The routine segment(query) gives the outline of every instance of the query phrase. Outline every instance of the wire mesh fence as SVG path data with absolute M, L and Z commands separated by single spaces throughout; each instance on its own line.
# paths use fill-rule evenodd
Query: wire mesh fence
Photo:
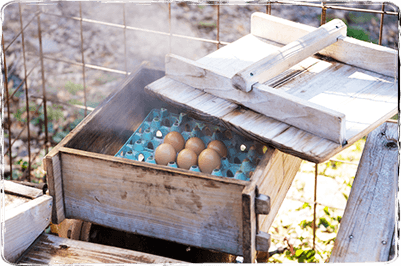
M 165 54 L 171 52 L 193 59 L 197 59 L 232 42 L 248 32 L 250 15 L 255 11 L 286 17 L 295 12 L 298 16 L 288 18 L 303 22 L 301 17 L 312 16 L 307 22 L 314 26 L 319 26 L 336 17 L 340 17 L 349 24 L 348 35 L 368 41 L 398 49 L 397 25 L 399 8 L 390 3 L 356 3 L 271 1 L 256 1 L 241 5 L 218 1 L 210 1 L 202 3 L 178 2 L 159 2 L 148 5 L 139 5 L 135 3 L 98 3 L 86 2 L 28 3 L 14 3 L 3 7 L 4 13 L 2 35 L 2 63 L 3 89 L 2 93 L 3 161 L 5 168 L 5 178 L 38 182 L 46 182 L 46 176 L 41 166 L 41 162 L 45 154 L 53 147 L 103 100 L 117 84 L 123 80 L 138 65 L 145 59 L 158 68 L 163 68 Z M 350 162 L 339 160 L 343 163 L 357 164 L 357 162 Z M 312 204 L 318 204 L 315 197 Z

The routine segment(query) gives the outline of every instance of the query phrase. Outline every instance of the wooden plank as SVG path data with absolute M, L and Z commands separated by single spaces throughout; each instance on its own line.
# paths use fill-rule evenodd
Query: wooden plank
M 34 241 L 45 229 L 50 224 L 52 197 L 44 195 L 39 197 L 17 207 L 12 209 L 7 209 L 5 216 L 4 247 L 4 258 L 9 262 L 14 263 L 21 255 Z
M 256 224 L 255 201 L 255 190 L 247 191 L 242 193 L 242 211 L 243 211 L 242 215 L 243 237 L 243 263 L 254 263 L 256 259 Z
M 394 233 L 395 227 L 396 200 L 398 173 L 398 128 L 396 124 L 385 123 L 370 133 L 367 139 L 350 195 L 341 224 L 329 262 L 369 262 L 388 261 L 392 238 Z
M 267 215 L 270 211 L 270 197 L 266 195 L 260 194 L 256 197 L 256 214 L 263 214 Z
M 340 19 L 334 19 L 296 40 L 289 43 L 288 44 L 248 67 L 235 74 L 231 79 L 234 86 L 238 89 L 247 92 L 252 91 L 252 86 L 256 83 L 264 83 L 282 72 L 299 63 L 310 56 L 318 52 L 324 48 L 336 42 L 341 37 L 346 37 L 347 26 Z
M 135 263 L 148 264 L 155 263 L 159 264 L 176 263 L 182 263 L 184 262 L 172 259 L 146 253 L 130 250 L 104 245 L 74 240 L 63 238 L 48 234 L 42 234 L 38 239 L 22 257 L 18 262 L 22 264 L 42 264 L 46 265 L 51 264 L 62 264 L 66 265 L 73 264 L 128 264 Z
M 206 248 L 231 254 L 242 255 L 242 206 L 241 193 L 245 185 L 250 182 L 225 178 L 219 178 L 200 173 L 196 173 L 181 169 L 176 169 L 165 166 L 156 165 L 120 158 L 66 148 L 60 149 L 63 166 L 62 170 L 65 202 L 66 217 L 78 219 L 125 231 L 168 240 L 202 248 Z
M 52 197 L 53 202 L 52 215 L 52 223 L 57 224 L 61 223 L 65 219 L 64 198 L 63 188 L 62 171 L 60 156 L 58 150 L 52 150 L 49 154 L 45 156 L 44 161 L 49 189 L 49 193 Z M 58 153 L 52 154 L 55 151 Z
M 256 250 L 262 252 L 268 252 L 270 246 L 271 238 L 270 234 L 269 234 L 265 232 L 260 231 L 256 236 Z
M 38 197 L 43 195 L 43 190 L 41 190 L 36 188 L 30 187 L 16 183 L 12 182 L 13 181 L 4 180 L 4 191 L 10 193 L 16 194 L 17 195 L 24 196 L 29 198 L 34 199 Z
M 397 51 L 393 49 L 347 37 L 342 39 L 321 51 L 320 54 L 331 57 L 341 62 L 392 77 L 398 77 L 397 64 Z M 283 44 L 287 44 L 311 32 L 317 28 L 310 26 L 269 15 L 263 13 L 257 12 L 252 14 L 251 19 L 251 34 Z

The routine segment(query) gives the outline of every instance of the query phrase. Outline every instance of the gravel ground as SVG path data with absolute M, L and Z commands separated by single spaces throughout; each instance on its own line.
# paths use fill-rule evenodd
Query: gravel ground
M 172 38 L 170 47 L 168 35 L 155 35 L 152 31 L 169 32 L 168 5 L 163 3 L 147 5 L 125 3 L 125 21 L 128 26 L 146 29 L 148 31 L 139 31 L 127 30 L 125 36 L 127 46 L 124 45 L 124 29 L 107 25 L 82 22 L 84 63 L 124 71 L 132 71 L 144 61 L 148 61 L 156 68 L 164 69 L 164 55 L 170 52 L 195 60 L 202 57 L 216 49 L 216 44 L 178 38 Z M 49 100 L 50 128 L 53 146 L 83 118 L 83 110 L 79 108 L 84 102 L 82 67 L 45 58 L 44 63 L 47 96 Z M 59 16 L 79 17 L 80 3 L 63 1 L 39 6 L 43 12 L 40 17 L 42 32 L 43 51 L 45 56 L 78 63 L 82 61 L 80 26 L 79 20 L 69 19 Z M 195 5 L 184 3 L 171 3 L 171 33 L 215 40 L 217 35 L 216 20 L 216 7 L 207 4 Z M 32 100 L 32 105 L 40 104 L 42 92 L 41 71 L 39 58 L 38 21 L 34 16 L 38 6 L 23 4 L 22 9 L 24 27 L 32 19 L 31 25 L 27 26 L 24 33 L 27 71 L 33 69 L 28 80 L 29 93 Z M 4 18 L 3 27 L 5 47 L 17 36 L 15 42 L 6 51 L 9 81 L 8 86 L 15 89 L 24 76 L 24 69 L 21 36 L 16 35 L 20 31 L 19 10 L 18 4 L 11 4 L 4 8 Z M 265 6 L 252 4 L 242 5 L 233 5 L 225 4 L 220 7 L 220 41 L 231 42 L 249 33 L 250 29 L 250 15 L 254 12 L 265 12 Z M 307 163 L 296 178 L 289 194 L 280 212 L 275 227 L 282 228 L 287 224 L 295 224 L 306 217 L 310 217 L 310 211 L 293 212 L 302 203 L 292 200 L 302 198 L 311 201 L 313 178 Z M 24 113 L 25 99 L 21 89 L 11 100 L 12 125 L 11 130 L 12 141 L 16 140 L 12 149 L 15 175 L 20 175 L 27 160 L 27 134 L 26 129 L 17 140 L 17 135 L 23 127 L 26 117 Z M 87 68 L 85 78 L 87 105 L 94 108 L 124 79 L 126 75 Z M 360 29 L 369 42 L 378 42 L 380 16 L 354 12 L 348 12 L 328 9 L 327 18 L 341 18 L 356 31 Z M 119 24 L 124 24 L 123 4 L 117 3 L 82 2 L 82 16 L 86 19 Z M 325 193 L 319 196 L 322 204 L 333 204 L 341 214 L 346 202 L 342 193 L 349 194 L 349 187 L 343 185 L 345 181 L 337 178 L 332 178 L 322 175 L 319 179 L 319 193 Z M 272 5 L 272 15 L 318 27 L 321 9 L 287 4 L 289 5 Z M 397 49 L 398 39 L 397 17 L 387 15 L 384 20 L 383 37 L 383 45 Z M 43 120 L 36 114 L 37 119 L 30 124 L 31 134 L 31 153 L 40 152 L 44 136 Z M 40 165 L 44 154 L 43 150 L 34 161 L 37 165 L 33 174 L 38 182 L 43 177 L 44 172 Z M 378 4 L 358 5 L 353 2 L 345 4 L 348 6 L 381 9 Z M 277 242 L 283 242 L 283 235 L 291 235 L 286 231 L 275 234 Z M 335 201 L 326 202 L 323 195 L 330 193 L 335 196 Z M 348 181 L 355 174 L 356 166 L 346 174 Z M 6 176 L 10 174 L 7 170 L 9 158 L 5 155 L 4 159 Z M 5 131 L 5 151 L 8 147 L 8 132 Z M 303 232 L 295 232 L 293 239 L 298 239 Z M 386 10 L 394 11 L 389 5 Z M 3 108 L 5 116 L 7 108 Z M 329 245 L 322 249 L 330 249 Z M 29 113 L 34 116 L 34 110 Z

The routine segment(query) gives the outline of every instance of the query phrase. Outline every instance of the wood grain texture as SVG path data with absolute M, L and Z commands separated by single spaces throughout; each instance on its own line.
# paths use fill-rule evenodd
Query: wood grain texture
M 65 265 L 74 264 L 129 264 L 133 263 L 148 264 L 155 263 L 159 264 L 176 263 L 183 263 L 181 261 L 141 252 L 124 249 L 110 246 L 91 243 L 63 238 L 48 234 L 42 234 L 38 239 L 22 257 L 19 262 L 22 264 L 42 264 L 46 265 L 51 264 L 61 264 Z
M 362 41 L 350 37 L 346 37 L 322 50 L 320 54 L 331 57 L 341 62 L 392 77 L 398 77 L 397 64 L 397 51 L 393 49 L 386 47 Z M 268 39 L 283 44 L 287 44 L 311 32 L 317 28 L 310 26 L 269 15 L 263 13 L 257 12 L 252 14 L 251 21 L 251 34 Z
M 139 162 L 105 155 L 62 148 L 60 150 L 63 163 L 63 177 L 66 217 L 87 221 L 121 230 L 195 246 L 242 256 L 242 207 L 241 193 L 245 185 L 250 182 L 225 178 L 214 178 L 209 175 L 178 169 Z
M 44 195 L 11 209 L 9 207 L 5 215 L 4 249 L 4 258 L 9 262 L 14 263 L 21 255 L 47 227 L 50 224 L 52 197 Z
M 54 148 L 49 154 L 45 156 L 44 161 L 49 189 L 49 193 L 52 197 L 53 204 L 52 205 L 52 223 L 57 224 L 61 223 L 65 219 L 64 198 L 63 188 L 62 171 L 61 163 L 60 159 L 60 155 L 57 149 L 57 154 Z
M 256 197 L 256 214 L 265 214 L 265 215 L 269 214 L 270 210 L 270 197 L 266 195 L 260 194 Z
M 18 195 L 27 197 L 33 199 L 43 195 L 43 191 L 39 189 L 27 186 L 12 182 L 13 181 L 4 180 L 4 191 L 10 193 Z
M 260 231 L 256 236 L 256 250 L 262 252 L 268 252 L 270 245 L 271 241 L 271 237 L 268 233 Z
M 232 78 L 233 85 L 238 89 L 247 92 L 252 91 L 252 86 L 256 83 L 264 83 L 316 53 L 328 46 L 336 42 L 341 37 L 346 37 L 347 27 L 340 19 L 335 19 L 327 23 L 297 39 L 287 44 L 276 51 L 274 51 L 268 56 L 251 65 L 235 74 Z
M 379 262 L 388 261 L 391 244 L 395 228 L 396 198 L 398 179 L 398 129 L 396 124 L 385 123 L 370 133 L 367 139 L 357 172 L 341 223 L 340 229 L 338 233 L 330 259 L 330 262 Z
M 253 190 L 243 191 L 242 198 L 242 215 L 243 237 L 243 263 L 254 263 L 256 259 L 256 236 L 257 230 L 256 226 L 255 197 L 255 191 Z

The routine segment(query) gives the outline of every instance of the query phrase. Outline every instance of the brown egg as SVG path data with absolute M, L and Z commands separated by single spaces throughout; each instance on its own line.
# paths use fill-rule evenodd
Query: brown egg
M 166 135 L 164 139 L 164 143 L 167 143 L 172 145 L 178 154 L 184 147 L 185 143 L 185 139 L 183 137 L 180 133 L 175 131 L 171 131 Z
M 156 148 L 155 155 L 154 155 L 156 163 L 162 165 L 166 165 L 170 162 L 175 161 L 176 157 L 176 152 L 173 146 L 167 143 L 162 143 L 164 144 L 161 144 Z
M 198 165 L 201 171 L 202 172 L 210 174 L 213 170 L 219 168 L 221 164 L 221 159 L 219 155 L 215 150 L 211 149 L 204 149 L 200 154 L 198 158 Z
M 205 145 L 203 141 L 199 138 L 197 137 L 193 137 L 189 139 L 188 139 L 185 145 L 186 150 L 187 149 L 190 149 L 194 151 L 197 155 L 197 156 L 205 149 Z
M 198 157 L 195 152 L 190 149 L 184 149 L 178 154 L 177 159 L 177 163 L 178 167 L 185 169 L 189 169 L 192 165 L 196 165 L 197 163 Z
M 227 157 L 227 149 L 225 145 L 222 141 L 218 140 L 214 140 L 210 142 L 207 147 L 208 149 L 212 149 L 216 151 L 221 157 Z

